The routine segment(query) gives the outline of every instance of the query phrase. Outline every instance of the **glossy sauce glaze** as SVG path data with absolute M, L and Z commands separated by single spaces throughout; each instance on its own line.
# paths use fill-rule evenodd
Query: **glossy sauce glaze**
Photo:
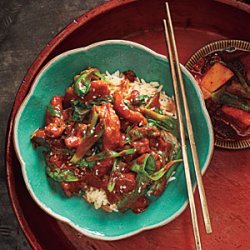
M 123 72 L 121 82 L 115 86 L 100 73 L 98 69 L 88 68 L 75 77 L 72 85 L 67 88 L 64 96 L 53 96 L 47 108 L 44 127 L 35 131 L 31 138 L 33 145 L 43 147 L 47 166 L 46 171 L 48 176 L 59 183 L 67 196 L 78 195 L 83 195 L 87 201 L 96 203 L 87 196 L 93 191 L 98 191 L 102 190 L 105 194 L 107 201 L 102 203 L 101 207 L 107 211 L 113 211 L 112 207 L 115 203 L 115 210 L 124 211 L 131 208 L 135 213 L 143 212 L 149 204 L 150 196 L 159 196 L 164 190 L 175 168 L 175 164 L 181 161 L 179 157 L 179 144 L 177 140 L 177 127 L 176 120 L 172 117 L 162 113 L 160 99 L 161 92 L 157 91 L 150 96 L 141 93 L 135 89 L 130 92 L 130 86 L 136 79 L 135 73 L 131 71 Z M 168 112 L 174 112 L 175 107 L 172 99 L 168 99 Z

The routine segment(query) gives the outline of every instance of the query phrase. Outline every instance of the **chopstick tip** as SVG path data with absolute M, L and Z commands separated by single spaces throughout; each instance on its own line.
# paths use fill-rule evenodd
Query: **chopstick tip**
M 166 9 L 168 10 L 169 8 L 169 3 L 167 2 L 165 2 Z
M 209 234 L 213 233 L 212 232 L 212 228 L 210 222 L 209 224 L 205 224 L 206 233 Z

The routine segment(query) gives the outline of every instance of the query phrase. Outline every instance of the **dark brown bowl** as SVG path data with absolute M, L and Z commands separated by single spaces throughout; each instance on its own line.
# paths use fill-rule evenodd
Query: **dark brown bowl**
M 229 39 L 225 39 L 225 40 L 216 41 L 208 44 L 199 49 L 199 50 L 192 55 L 185 65 L 185 66 L 188 70 L 192 72 L 192 70 L 195 65 L 201 59 L 213 53 L 225 50 L 229 50 L 233 51 L 238 50 L 245 51 L 250 53 L 250 42 L 246 41 Z M 250 146 L 250 139 L 244 139 L 238 140 L 240 139 L 230 140 L 226 140 L 219 137 L 217 135 L 216 131 L 214 131 L 215 137 L 215 146 L 222 148 L 229 149 L 240 149 L 249 148 Z
M 66 50 L 87 45 L 96 41 L 111 39 L 125 39 L 141 43 L 160 53 L 166 53 L 165 42 L 162 27 L 162 18 L 165 17 L 164 6 L 165 0 L 113 0 L 83 15 L 70 24 L 51 40 L 38 56 L 31 66 L 22 82 L 16 97 L 9 123 L 6 145 L 6 158 L 7 180 L 10 196 L 16 216 L 29 242 L 34 249 L 116 249 L 124 250 L 129 249 L 157 249 L 193 249 L 194 243 L 189 208 L 177 219 L 169 224 L 160 228 L 141 233 L 128 239 L 112 242 L 94 240 L 79 234 L 70 227 L 52 218 L 42 211 L 34 202 L 26 189 L 22 176 L 20 166 L 15 154 L 12 141 L 13 127 L 13 120 L 18 109 L 30 88 L 35 77 L 39 71 L 50 59 Z M 249 229 L 250 225 L 249 211 L 250 203 L 250 194 L 249 185 L 250 181 L 249 158 L 249 151 L 245 150 L 231 152 L 216 149 L 212 161 L 203 179 L 206 191 L 213 228 L 213 235 L 206 235 L 202 226 L 201 210 L 197 208 L 200 225 L 201 236 L 204 249 L 234 249 L 238 247 L 245 249 L 250 249 Z M 248 5 L 241 4 L 237 1 L 229 1 L 222 3 L 218 1 L 206 0 L 199 1 L 195 0 L 170 1 L 170 7 L 174 24 L 178 50 L 181 62 L 185 63 L 192 54 L 207 43 L 222 39 L 233 39 L 248 40 L 250 36 L 250 9 Z M 195 197 L 196 205 L 199 199 L 196 192 Z

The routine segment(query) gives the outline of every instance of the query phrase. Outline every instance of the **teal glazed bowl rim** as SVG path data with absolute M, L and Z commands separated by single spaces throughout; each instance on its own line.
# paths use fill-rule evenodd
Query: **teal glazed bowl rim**
M 44 165 L 44 161 L 41 157 L 41 151 L 40 153 L 33 149 L 29 140 L 31 134 L 37 124 L 42 125 L 41 123 L 44 118 L 44 112 L 31 112 L 32 103 L 38 105 L 36 108 L 44 110 L 51 97 L 57 93 L 53 93 L 53 89 L 44 95 L 39 97 L 39 90 L 43 90 L 46 75 L 54 76 L 51 72 L 62 63 L 69 63 L 72 58 L 77 58 L 77 60 L 97 60 L 96 66 L 98 66 L 97 54 L 101 57 L 111 48 L 115 52 L 110 55 L 112 59 L 117 56 L 117 63 L 108 60 L 100 67 L 104 67 L 111 73 L 116 70 L 121 69 L 118 65 L 126 62 L 120 62 L 119 57 L 123 58 L 128 64 L 124 68 L 134 70 L 138 61 L 133 60 L 129 61 L 129 55 L 138 56 L 137 59 L 150 59 L 149 66 L 138 66 L 139 76 L 149 82 L 149 80 L 145 78 L 156 72 L 161 72 L 162 78 L 167 77 L 167 68 L 169 65 L 166 56 L 159 54 L 143 45 L 134 42 L 123 40 L 107 40 L 92 44 L 88 46 L 67 51 L 57 56 L 47 63 L 37 75 L 26 97 L 20 107 L 16 115 L 14 123 L 14 135 L 13 137 L 15 150 L 20 163 L 24 180 L 28 190 L 31 196 L 41 209 L 56 219 L 68 224 L 78 231 L 87 236 L 92 238 L 104 240 L 117 240 L 131 236 L 145 230 L 152 229 L 166 224 L 173 220 L 181 214 L 187 206 L 188 200 L 184 175 L 183 166 L 180 166 L 176 172 L 176 180 L 170 182 L 163 195 L 152 202 L 147 210 L 140 214 L 134 214 L 130 211 L 123 213 L 107 213 L 103 211 L 96 210 L 88 205 L 85 201 L 77 197 L 71 198 L 66 198 L 60 195 L 50 188 L 45 172 L 38 174 L 43 168 L 39 165 Z M 199 157 L 201 157 L 201 172 L 204 174 L 211 160 L 214 146 L 214 139 L 212 125 L 202 97 L 201 92 L 192 75 L 181 65 L 185 84 L 187 82 L 188 90 L 192 95 L 192 104 L 199 106 L 193 106 L 194 116 L 201 119 L 194 124 L 197 129 L 199 136 L 196 141 Z M 80 73 L 79 64 L 72 65 L 78 70 L 71 69 L 70 80 L 75 74 Z M 196 184 L 193 167 L 191 163 L 191 175 L 193 183 L 193 190 L 195 190 Z M 161 209 L 167 207 L 172 201 L 174 209 L 162 212 Z M 66 85 L 70 84 L 69 79 L 62 73 L 57 71 L 59 77 L 67 79 Z M 75 211 L 84 213 L 80 218 L 73 214 Z M 54 85 L 61 89 L 61 95 L 65 90 L 60 86 Z M 48 189 L 50 192 L 41 191 L 41 188 Z M 26 113 L 32 116 L 30 120 L 26 115 Z M 168 194 L 174 197 L 171 201 Z M 189 154 L 190 156 L 190 148 L 188 144 Z M 157 65 L 150 65 L 151 62 Z M 128 65 L 133 65 L 128 68 Z

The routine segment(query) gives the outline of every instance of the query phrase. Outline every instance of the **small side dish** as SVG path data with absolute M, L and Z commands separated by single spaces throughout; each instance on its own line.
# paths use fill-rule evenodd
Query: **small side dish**
M 230 48 L 209 53 L 208 55 L 202 57 L 194 64 L 190 70 L 197 81 L 202 91 L 213 125 L 216 139 L 226 142 L 249 141 L 250 139 L 250 54 L 248 50 Z
M 74 77 L 73 84 L 68 87 L 64 96 L 53 96 L 46 110 L 45 126 L 35 131 L 31 138 L 33 145 L 43 147 L 47 166 L 46 170 L 48 177 L 59 183 L 67 196 L 77 195 L 84 197 L 87 202 L 92 203 L 96 209 L 101 208 L 107 211 L 124 211 L 131 208 L 134 213 L 143 212 L 149 204 L 150 196 L 159 196 L 164 190 L 177 165 L 181 161 L 179 148 L 177 123 L 175 117 L 175 107 L 173 99 L 167 96 L 162 90 L 162 86 L 156 82 L 147 83 L 143 80 L 139 80 L 133 71 L 128 71 L 111 75 L 107 71 L 104 75 L 96 68 L 89 67 Z

